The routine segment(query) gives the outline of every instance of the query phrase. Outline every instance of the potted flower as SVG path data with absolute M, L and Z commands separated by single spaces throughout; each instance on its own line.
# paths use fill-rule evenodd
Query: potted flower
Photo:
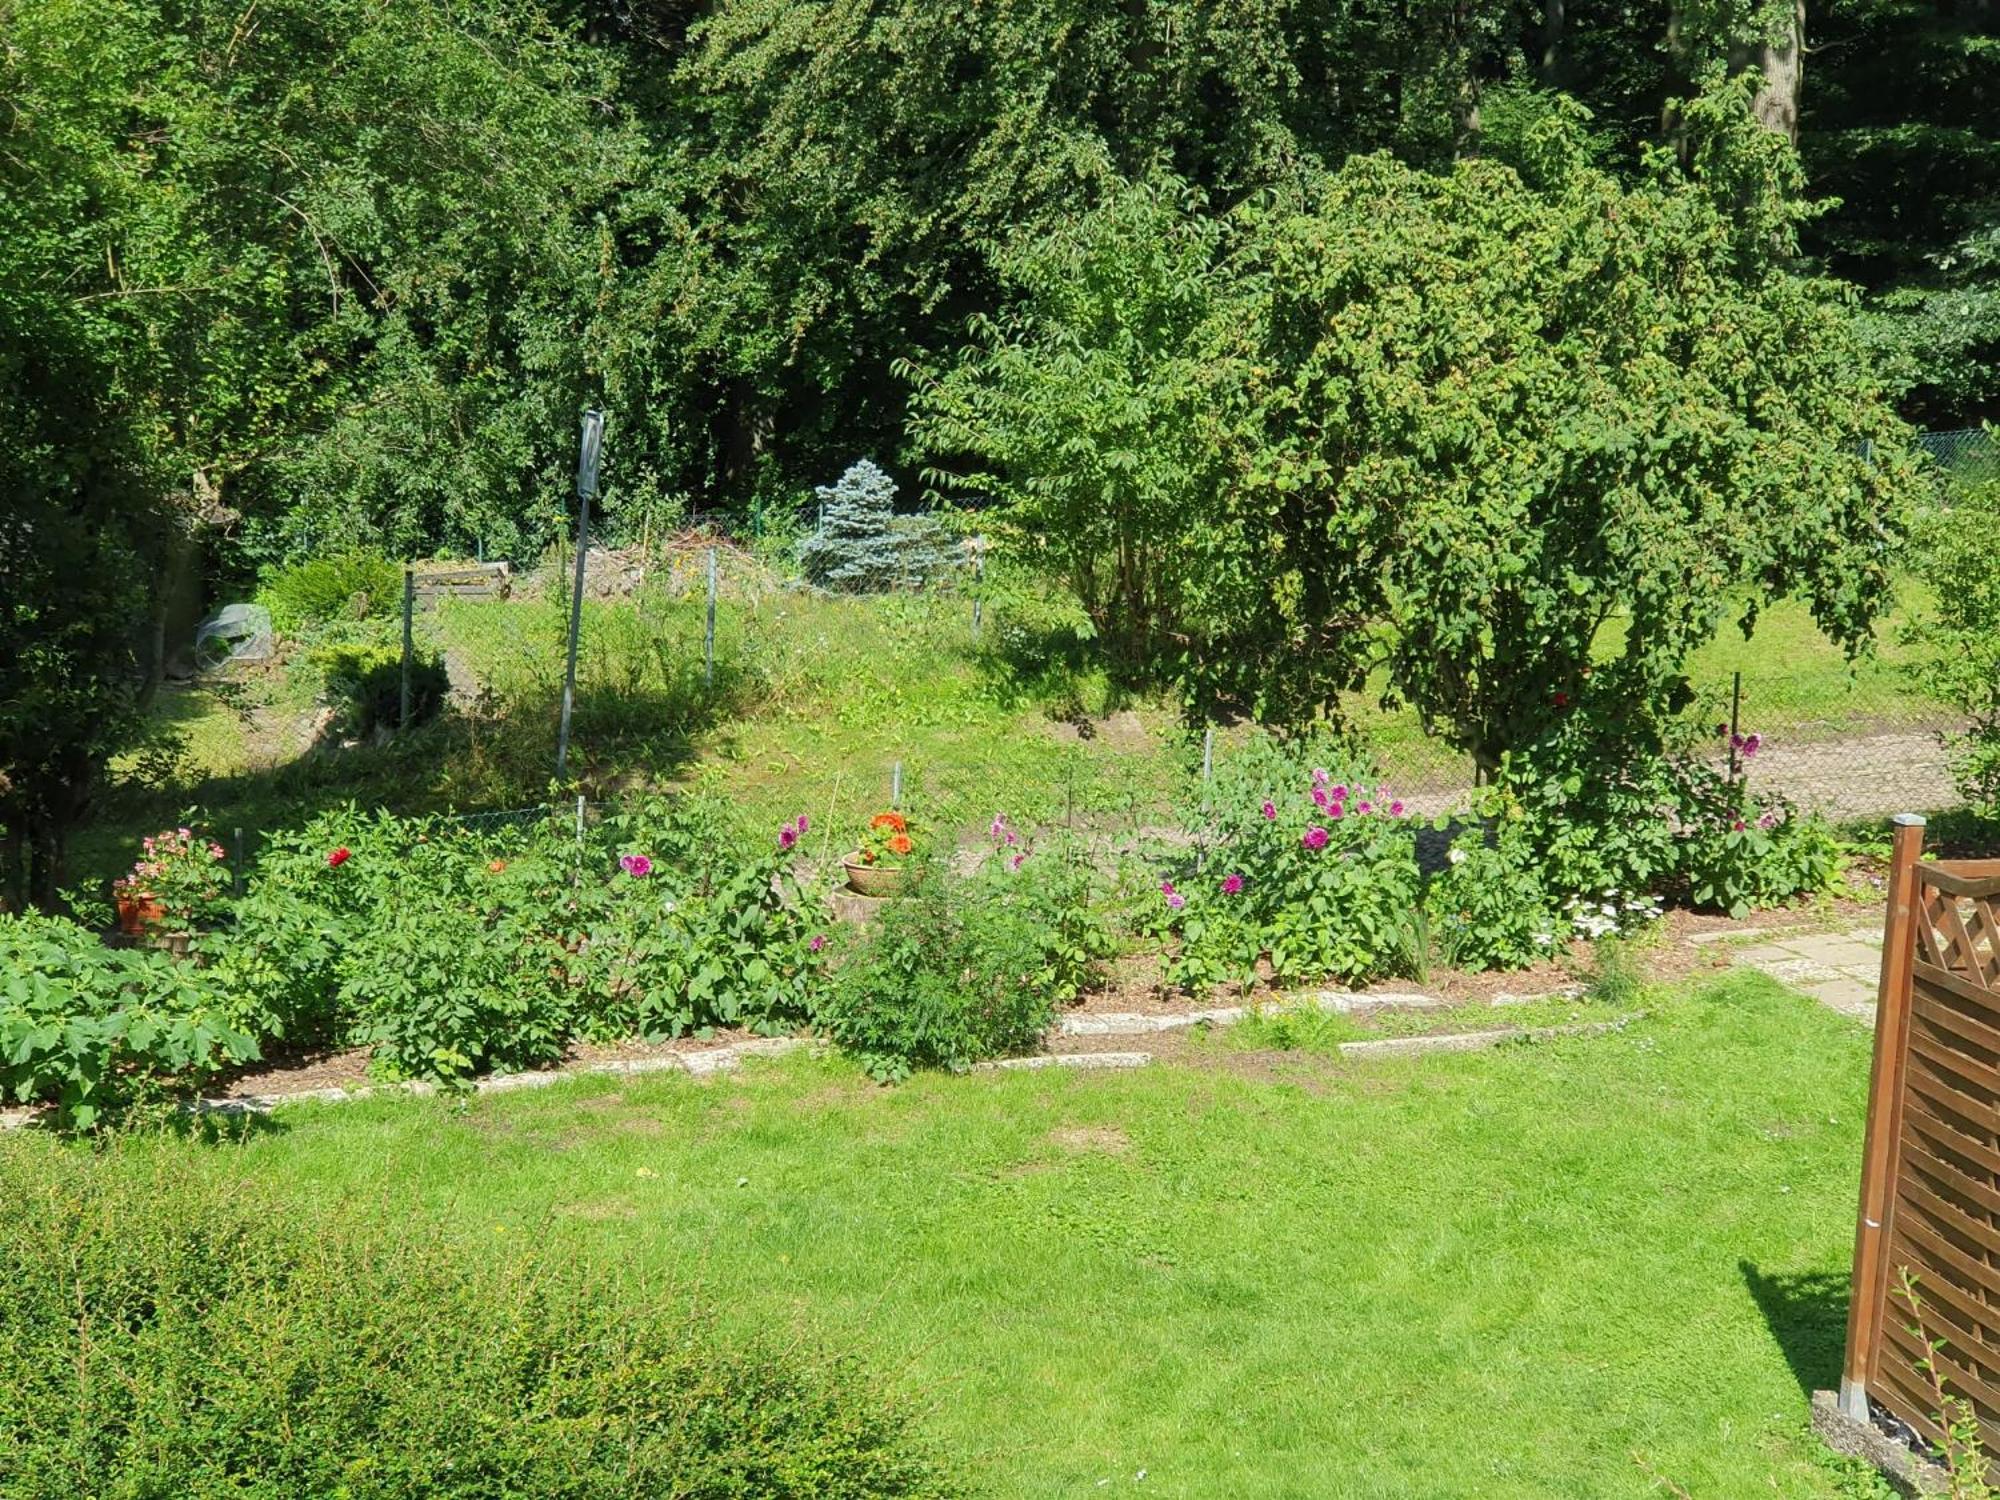
M 902 812 L 891 810 L 876 814 L 868 824 L 858 848 L 843 861 L 851 888 L 862 895 L 883 897 L 899 894 L 906 882 L 908 860 L 914 855 L 919 832 L 915 824 Z
M 142 855 L 128 875 L 114 882 L 113 892 L 122 931 L 132 935 L 144 935 L 152 945 L 185 955 L 192 929 L 220 903 L 225 881 L 225 850 L 218 844 L 200 837 L 190 828 L 167 829 L 142 840 Z

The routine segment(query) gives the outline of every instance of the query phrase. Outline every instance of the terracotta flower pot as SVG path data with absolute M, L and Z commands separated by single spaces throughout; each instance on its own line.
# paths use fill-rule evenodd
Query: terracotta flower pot
M 165 906 L 150 894 L 118 895 L 115 902 L 120 930 L 127 935 L 138 935 L 150 928 L 157 927 L 165 918 Z
M 887 897 L 899 894 L 904 888 L 906 870 L 904 866 L 865 863 L 858 850 L 842 859 L 850 888 L 862 895 L 874 897 Z

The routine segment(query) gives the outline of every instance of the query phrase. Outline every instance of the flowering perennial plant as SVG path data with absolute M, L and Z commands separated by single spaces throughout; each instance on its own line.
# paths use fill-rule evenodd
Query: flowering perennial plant
M 142 853 L 129 874 L 112 883 L 115 898 L 143 903 L 156 902 L 161 908 L 164 925 L 183 930 L 199 924 L 219 911 L 227 881 L 224 847 L 186 827 L 163 830 L 142 840 Z
M 922 830 L 906 813 L 894 809 L 877 813 L 868 824 L 859 846 L 860 863 L 869 865 L 898 866 L 918 855 Z
M 1415 837 L 1400 801 L 1382 790 L 1361 767 L 1336 773 L 1323 763 L 1336 758 L 1328 747 L 1286 746 L 1259 735 L 1221 765 L 1210 789 L 1206 846 L 1196 868 L 1180 869 L 1162 883 L 1156 927 L 1180 944 L 1167 969 L 1171 981 L 1197 989 L 1228 980 L 1247 985 L 1266 954 L 1275 978 L 1356 980 L 1412 970 L 1417 962 L 1420 879 L 1415 857 Z

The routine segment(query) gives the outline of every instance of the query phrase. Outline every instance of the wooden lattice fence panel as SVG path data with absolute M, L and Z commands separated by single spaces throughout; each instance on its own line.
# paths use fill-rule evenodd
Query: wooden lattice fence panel
M 1969 1401 L 1986 1431 L 2000 1434 L 2000 861 L 1918 863 L 1922 824 L 1899 827 L 1890 890 L 1846 1367 L 1840 1401 L 1849 1416 L 1866 1419 L 1869 1400 L 1930 1439 L 1939 1439 L 1937 1393 L 1918 1363 L 1930 1358 L 1950 1395 Z M 1922 1333 L 1901 1288 L 1905 1271 L 1914 1278 L 1922 1309 Z

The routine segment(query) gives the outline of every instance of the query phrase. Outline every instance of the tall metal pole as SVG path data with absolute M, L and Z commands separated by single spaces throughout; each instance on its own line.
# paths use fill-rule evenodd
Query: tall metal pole
M 714 684 L 714 669 L 717 593 L 717 547 L 711 546 L 707 552 L 707 574 L 706 619 L 704 651 L 705 687 L 712 689 Z
M 605 414 L 599 410 L 588 410 L 583 415 L 576 488 L 579 502 L 574 583 L 567 644 L 567 655 L 561 704 L 555 776 L 558 785 L 565 780 L 567 754 L 569 746 L 588 543 L 589 501 L 596 493 Z
M 402 647 L 401 654 L 398 729 L 406 728 L 410 721 L 412 710 L 413 621 L 415 590 L 413 566 L 407 563 L 404 570 L 404 582 L 402 606 Z

